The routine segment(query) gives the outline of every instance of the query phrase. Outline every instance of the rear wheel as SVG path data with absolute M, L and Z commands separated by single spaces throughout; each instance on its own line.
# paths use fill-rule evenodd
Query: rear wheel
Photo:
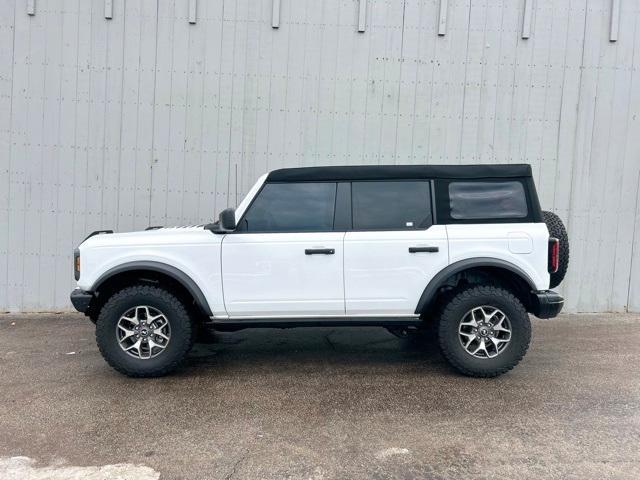
M 183 303 L 170 292 L 158 287 L 143 285 L 136 285 L 124 289 L 112 296 L 102 308 L 96 324 L 96 337 L 99 348 L 105 360 L 116 370 L 131 377 L 152 377 L 164 375 L 176 369 L 185 358 L 193 343 L 193 334 L 191 320 Z
M 439 343 L 442 354 L 452 367 L 464 375 L 476 377 L 494 377 L 511 370 L 524 356 L 528 348 L 531 335 L 530 320 L 521 302 L 507 290 L 492 286 L 474 286 L 458 292 L 443 306 L 440 317 L 438 336 Z

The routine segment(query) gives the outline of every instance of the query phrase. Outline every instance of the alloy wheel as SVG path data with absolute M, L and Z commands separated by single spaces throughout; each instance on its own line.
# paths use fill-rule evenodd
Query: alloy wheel
M 466 352 L 474 357 L 484 359 L 489 358 L 493 358 L 501 354 L 507 347 L 511 339 L 511 325 L 508 318 L 504 312 L 494 306 L 483 305 L 472 309 L 466 313 L 460 321 L 458 331 L 460 343 Z
M 170 341 L 171 333 L 169 322 L 165 315 L 159 310 L 153 307 L 141 305 L 129 309 L 119 318 L 116 328 L 116 338 L 121 349 L 130 356 L 140 359 L 148 359 L 156 357 L 165 350 Z

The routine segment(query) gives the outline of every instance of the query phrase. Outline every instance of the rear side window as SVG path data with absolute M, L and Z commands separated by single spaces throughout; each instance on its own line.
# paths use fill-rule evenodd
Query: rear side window
M 305 183 L 274 183 L 265 185 L 249 208 L 240 225 L 242 231 L 255 232 L 294 232 L 317 231 L 333 231 L 336 191 L 336 183 Z
M 528 215 L 527 200 L 523 184 L 518 181 L 451 181 L 448 186 L 448 192 L 451 218 L 457 220 L 498 219 L 525 219 Z
M 424 229 L 432 225 L 430 186 L 429 181 L 369 181 L 369 182 L 352 182 L 352 197 L 353 229 L 358 230 L 391 230 Z

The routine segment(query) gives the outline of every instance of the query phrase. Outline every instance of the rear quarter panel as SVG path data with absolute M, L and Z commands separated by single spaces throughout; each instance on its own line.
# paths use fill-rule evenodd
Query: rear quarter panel
M 547 270 L 549 234 L 545 223 L 505 223 L 501 224 L 473 224 L 447 225 L 447 230 L 449 241 L 449 257 L 450 263 L 481 257 L 488 257 L 502 260 L 510 263 L 518 267 L 528 274 L 538 290 L 545 290 L 549 288 L 549 274 Z

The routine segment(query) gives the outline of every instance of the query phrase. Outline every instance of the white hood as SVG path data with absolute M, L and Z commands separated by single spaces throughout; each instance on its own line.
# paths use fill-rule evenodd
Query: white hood
M 156 245 L 180 243 L 199 243 L 205 240 L 210 242 L 214 234 L 204 228 L 204 225 L 190 225 L 186 226 L 163 227 L 140 231 L 116 233 L 103 233 L 92 236 L 81 243 L 80 249 L 99 247 L 117 247 L 137 245 Z

